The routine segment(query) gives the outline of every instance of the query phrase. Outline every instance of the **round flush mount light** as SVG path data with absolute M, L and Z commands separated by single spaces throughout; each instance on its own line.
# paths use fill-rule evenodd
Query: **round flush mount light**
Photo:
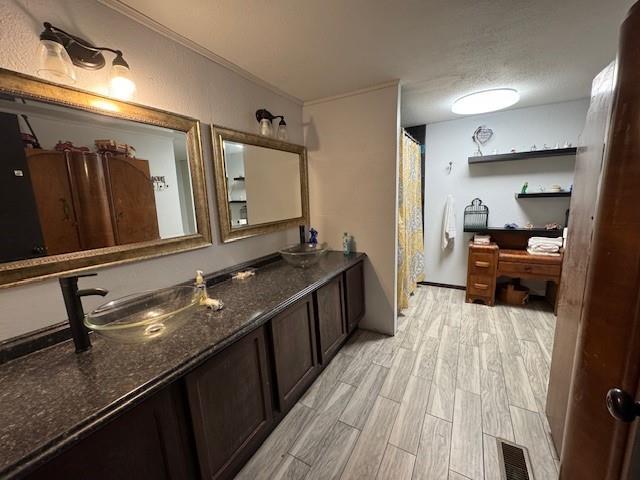
M 519 102 L 520 96 L 517 90 L 509 88 L 501 88 L 499 89 L 494 89 L 477 92 L 463 96 L 454 101 L 451 112 L 462 115 L 470 115 L 491 112 L 507 108 Z

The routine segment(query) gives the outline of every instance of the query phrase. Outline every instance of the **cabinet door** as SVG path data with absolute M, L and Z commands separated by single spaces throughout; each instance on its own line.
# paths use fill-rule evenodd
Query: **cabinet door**
M 264 328 L 259 328 L 227 348 L 187 376 L 186 380 L 189 402 L 202 478 L 211 479 L 232 478 L 268 434 L 272 421 L 271 393 L 268 374 L 264 335 Z
M 118 245 L 154 240 L 160 238 L 154 190 L 150 174 L 149 162 L 145 160 L 107 154 L 104 159 L 104 166 L 116 241 Z
M 91 249 L 112 246 L 116 245 L 104 172 L 101 158 L 97 153 L 76 152 L 66 151 L 66 155 L 71 181 L 71 188 L 74 200 L 74 207 L 82 249 Z
M 180 480 L 188 478 L 195 478 L 197 472 L 187 431 L 185 408 L 180 389 L 180 385 L 176 384 L 158 393 L 98 430 L 27 477 L 31 480 L 48 480 L 52 479 L 79 480 L 89 479 L 94 480 L 129 479 L 133 480 L 148 479 L 169 479 Z
M 328 284 L 320 288 L 316 294 L 317 306 L 318 328 L 320 339 L 320 351 L 322 364 L 326 364 L 337 351 L 340 347 L 347 335 L 347 329 L 344 311 L 344 297 L 342 276 L 338 276 Z
M 290 409 L 315 377 L 318 372 L 315 331 L 311 298 L 309 295 L 274 318 L 271 322 L 276 377 L 280 410 L 284 412 Z
M 363 271 L 363 262 L 360 262 L 345 272 L 345 292 L 347 311 L 347 323 L 349 332 L 353 331 L 365 312 L 364 280 Z
M 36 203 L 47 254 L 52 255 L 73 252 L 81 250 L 80 240 L 73 198 L 70 184 L 66 157 L 64 152 L 51 151 L 36 149 L 27 149 L 26 154 Z

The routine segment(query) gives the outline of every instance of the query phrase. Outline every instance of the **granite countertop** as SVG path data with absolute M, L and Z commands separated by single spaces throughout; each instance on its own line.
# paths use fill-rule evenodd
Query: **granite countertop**
M 95 334 L 92 337 L 93 349 L 77 356 L 70 340 L 6 363 L 0 366 L 0 477 L 12 476 L 26 471 L 42 463 L 132 405 L 180 377 L 243 335 L 263 324 L 294 301 L 309 293 L 365 257 L 358 252 L 345 257 L 341 252 L 329 252 L 317 265 L 308 269 L 293 268 L 281 260 L 258 269 L 255 276 L 243 281 L 228 280 L 208 288 L 210 297 L 222 299 L 226 307 L 216 313 L 200 307 L 191 314 L 193 318 L 183 327 L 165 339 L 145 344 L 130 344 L 118 343 Z

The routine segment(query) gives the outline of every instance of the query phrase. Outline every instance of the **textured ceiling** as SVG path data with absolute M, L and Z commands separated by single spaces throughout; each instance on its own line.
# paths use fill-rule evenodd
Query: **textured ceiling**
M 407 125 L 444 120 L 456 117 L 450 111 L 451 102 L 457 97 L 475 90 L 505 86 L 516 88 L 522 93 L 522 100 L 517 107 L 549 103 L 588 96 L 591 78 L 615 57 L 618 26 L 634 0 L 271 0 L 192 0 L 185 2 L 170 0 L 110 0 L 103 3 L 121 2 L 293 96 L 306 101 L 344 93 L 400 78 L 403 86 L 402 124 Z

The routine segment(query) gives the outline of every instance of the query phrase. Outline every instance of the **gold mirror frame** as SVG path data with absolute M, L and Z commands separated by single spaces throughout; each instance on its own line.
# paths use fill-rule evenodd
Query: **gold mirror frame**
M 211 232 L 201 143 L 200 124 L 198 120 L 153 108 L 127 102 L 115 100 L 107 97 L 44 81 L 38 78 L 0 68 L 0 92 L 113 117 L 166 128 L 186 133 L 187 147 L 197 229 L 197 233 L 184 236 L 88 250 L 10 262 L 0 264 L 0 288 L 7 287 L 58 276 L 61 274 L 147 259 L 200 248 L 211 245 Z
M 309 225 L 309 198 L 307 160 L 307 150 L 304 146 L 222 127 L 212 125 L 213 157 L 218 213 L 221 241 L 225 243 L 250 237 L 284 230 L 296 227 L 302 224 Z M 287 219 L 255 225 L 250 225 L 231 228 L 230 216 L 228 202 L 228 188 L 226 180 L 226 169 L 223 144 L 225 140 L 295 153 L 299 155 L 300 163 L 300 172 L 302 213 L 300 217 Z

